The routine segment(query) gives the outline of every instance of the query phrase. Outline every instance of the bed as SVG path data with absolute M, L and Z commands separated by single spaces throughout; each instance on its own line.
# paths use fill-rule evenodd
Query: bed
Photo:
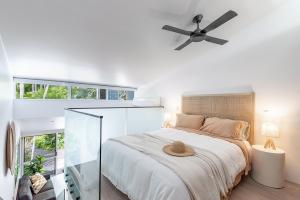
M 143 133 L 138 139 L 143 138 L 132 145 L 127 145 L 121 142 L 131 137 L 126 135 L 122 140 L 115 139 L 109 140 L 102 145 L 102 165 L 101 172 L 116 188 L 133 200 L 211 200 L 226 199 L 231 190 L 239 183 L 242 175 L 247 175 L 251 158 L 251 145 L 253 140 L 254 104 L 254 93 L 248 94 L 232 94 L 220 95 L 182 96 L 182 113 L 189 114 L 200 114 L 209 117 L 215 117 L 226 118 L 236 120 L 242 120 L 248 122 L 250 127 L 250 133 L 247 141 L 239 141 L 239 143 L 223 138 L 215 137 L 204 132 L 186 129 L 169 128 Z M 149 139 L 158 139 L 168 142 L 179 140 L 197 149 L 205 158 L 209 157 L 207 163 L 202 163 L 203 158 L 199 165 L 194 165 L 189 161 L 185 161 L 180 158 L 170 158 L 161 154 L 154 154 L 151 148 L 146 151 L 143 149 Z M 189 179 L 193 179 L 194 183 L 189 184 Z M 202 152 L 208 152 L 206 155 Z M 179 174 L 179 171 L 185 175 Z

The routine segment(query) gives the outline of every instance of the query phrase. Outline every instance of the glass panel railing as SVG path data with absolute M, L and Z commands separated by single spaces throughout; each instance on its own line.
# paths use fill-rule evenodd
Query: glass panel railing
M 159 107 L 153 108 L 129 108 L 127 111 L 127 134 L 138 134 L 148 132 L 146 131 L 151 131 L 160 129 L 162 125 L 163 117 L 163 108 Z
M 100 145 L 101 118 L 75 112 L 66 109 L 65 114 L 66 118 L 65 133 L 65 178 L 68 188 L 70 196 L 75 200 L 84 199 L 99 199 L 99 181 L 100 161 L 99 157 Z
M 102 142 L 105 142 L 107 139 L 125 135 L 126 131 L 126 127 L 127 109 L 123 108 L 104 108 L 102 109 L 80 109 L 80 111 L 86 113 L 99 116 L 103 116 L 102 123 Z
M 101 161 L 100 157 L 101 148 L 100 144 L 106 141 L 107 139 L 122 136 L 128 134 L 135 134 L 144 133 L 148 131 L 157 130 L 161 128 L 163 117 L 163 107 L 123 107 L 121 108 L 108 108 L 86 109 L 68 109 L 65 113 L 66 120 L 65 131 L 65 176 L 71 198 L 75 200 L 81 199 L 82 200 L 99 199 L 101 180 L 101 174 L 100 170 Z

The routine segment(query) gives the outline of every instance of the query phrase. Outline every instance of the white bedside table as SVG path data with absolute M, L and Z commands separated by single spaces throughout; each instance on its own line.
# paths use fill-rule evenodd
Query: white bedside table
M 252 148 L 253 155 L 252 160 L 252 178 L 256 181 L 264 185 L 275 188 L 282 188 L 284 185 L 284 171 L 285 153 L 282 149 L 276 148 L 276 150 L 269 149 L 265 149 L 264 146 L 260 145 L 253 145 Z

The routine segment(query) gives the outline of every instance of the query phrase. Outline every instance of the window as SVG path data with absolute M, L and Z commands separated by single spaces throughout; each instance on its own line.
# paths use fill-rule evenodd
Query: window
M 99 95 L 100 93 L 99 98 L 99 99 L 104 100 L 106 100 L 106 91 L 108 90 L 104 89 L 99 89 Z
M 15 93 L 16 99 L 78 99 L 83 99 L 106 100 L 133 100 L 136 88 L 126 87 L 121 87 L 106 85 L 91 84 L 68 82 L 60 81 L 42 80 L 38 80 L 22 78 L 14 78 L 15 86 L 16 84 L 15 90 L 16 89 Z
M 14 176 L 15 180 L 15 184 L 16 184 L 18 179 L 20 175 L 19 172 L 20 172 L 19 168 L 20 170 L 20 143 L 21 142 L 17 141 L 16 155 L 15 162 L 15 172 L 14 174 L 15 178 Z
M 134 91 L 126 91 L 127 93 L 127 100 L 133 100 L 134 98 Z
M 118 98 L 118 91 L 116 90 L 108 90 L 108 100 L 118 100 L 119 96 Z
M 53 134 L 47 134 L 36 136 L 30 136 L 24 138 L 24 175 L 32 175 L 35 171 L 39 171 L 40 173 L 47 174 L 55 174 L 63 172 L 64 162 L 64 133 L 55 133 Z
M 118 91 L 118 99 L 121 100 L 127 100 L 127 95 L 126 91 L 122 90 Z
M 108 99 L 111 100 L 133 100 L 134 96 L 134 91 L 118 90 L 108 90 Z
M 58 133 L 57 138 L 57 147 L 56 164 L 56 173 L 62 173 L 64 168 L 64 133 Z
M 31 84 L 17 83 L 16 86 L 16 98 L 19 99 L 67 99 L 68 92 L 68 88 L 64 86 L 59 86 L 43 84 Z
M 71 98 L 74 99 L 96 99 L 97 93 L 97 89 L 95 88 L 84 88 L 76 87 L 72 87 L 71 92 Z

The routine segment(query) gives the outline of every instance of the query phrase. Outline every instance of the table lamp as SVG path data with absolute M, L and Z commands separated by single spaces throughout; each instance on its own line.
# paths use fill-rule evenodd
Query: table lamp
M 172 127 L 171 122 L 171 114 L 169 113 L 165 113 L 164 116 L 164 122 L 163 127 L 166 128 L 171 128 Z
M 271 139 L 275 137 L 279 137 L 279 130 L 277 125 L 271 122 L 265 122 L 264 124 L 263 122 L 262 129 L 262 135 L 266 136 L 267 137 L 266 144 L 265 142 L 264 148 L 273 148 L 271 149 L 276 150 L 275 144 L 273 140 Z

